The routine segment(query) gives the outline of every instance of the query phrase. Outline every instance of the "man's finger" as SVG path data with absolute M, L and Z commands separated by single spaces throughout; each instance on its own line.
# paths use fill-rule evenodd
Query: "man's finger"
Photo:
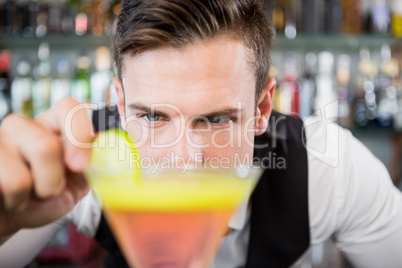
M 71 97 L 60 102 L 53 108 L 36 119 L 40 124 L 56 133 L 60 134 L 63 142 L 64 158 L 69 169 L 73 171 L 80 172 L 86 167 L 89 162 L 90 156 L 91 143 L 93 139 L 91 122 L 88 116 L 88 109 L 76 100 Z
M 53 198 L 44 200 L 32 199 L 26 208 L 22 213 L 18 212 L 12 212 L 8 214 L 8 218 L 10 225 L 15 228 L 9 228 L 5 230 L 17 230 L 21 228 L 42 226 L 40 225 L 46 224 L 62 217 L 72 209 L 77 203 L 80 200 L 88 193 L 89 187 L 82 173 L 73 173 L 68 170 L 68 175 L 67 186 L 61 194 Z M 0 222 L 0 235 L 2 230 L 2 222 Z M 0 211 L 0 218 L 2 216 Z
M 2 123 L 2 127 L 1 131 L 3 145 L 7 139 L 6 146 L 9 152 L 13 152 L 16 156 L 13 163 L 16 167 L 20 168 L 21 172 L 17 171 L 13 177 L 19 179 L 16 181 L 23 181 L 27 176 L 22 166 L 25 165 L 24 161 L 28 162 L 30 168 L 34 189 L 37 196 L 41 198 L 48 198 L 60 194 L 65 186 L 65 176 L 61 143 L 57 136 L 30 120 L 17 115 L 10 115 L 5 118 Z M 13 179 L 12 174 L 5 174 L 5 179 L 9 184 Z M 29 135 L 25 134 L 29 131 Z M 10 157 L 10 161 L 13 159 Z M 20 189 L 22 186 L 18 186 Z
M 32 188 L 32 180 L 31 175 L 27 167 L 17 156 L 10 152 L 0 143 L 0 161 L 5 168 L 0 169 L 0 193 L 1 191 L 0 200 L 0 208 L 4 208 L 7 210 L 17 210 L 22 208 L 27 205 L 29 199 L 31 194 Z

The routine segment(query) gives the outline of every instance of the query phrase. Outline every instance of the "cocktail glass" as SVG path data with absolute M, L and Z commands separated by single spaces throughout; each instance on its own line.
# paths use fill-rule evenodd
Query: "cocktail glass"
M 229 220 L 239 205 L 249 197 L 257 182 L 261 172 L 259 168 L 252 167 L 230 168 L 209 168 L 201 167 L 165 169 L 142 171 L 140 178 L 134 179 L 132 173 L 128 170 L 124 171 L 101 167 L 92 167 L 87 170 L 86 175 L 94 191 L 100 199 L 106 216 L 113 232 L 130 266 L 142 268 L 199 268 L 206 267 L 217 250 L 220 241 L 227 231 Z

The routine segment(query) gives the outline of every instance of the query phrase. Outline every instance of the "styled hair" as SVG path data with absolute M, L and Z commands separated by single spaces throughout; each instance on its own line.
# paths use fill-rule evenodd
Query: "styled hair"
M 117 19 L 116 32 L 112 42 L 112 53 L 119 79 L 122 80 L 123 64 L 124 56 L 129 55 L 133 56 L 146 51 L 163 47 L 172 47 L 179 48 L 200 41 L 211 39 L 217 36 L 229 36 L 243 42 L 250 52 L 252 68 L 255 74 L 256 86 L 256 100 L 258 99 L 268 78 L 270 63 L 270 55 L 273 36 L 271 25 L 265 13 L 263 6 L 263 0 L 122 0 L 120 13 Z

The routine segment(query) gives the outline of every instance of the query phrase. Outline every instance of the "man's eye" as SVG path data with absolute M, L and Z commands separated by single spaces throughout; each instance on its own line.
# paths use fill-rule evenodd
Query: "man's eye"
M 153 122 L 159 121 L 160 120 L 160 116 L 159 115 L 151 114 L 147 114 L 142 116 L 145 117 L 148 121 Z
M 210 123 L 216 124 L 230 122 L 233 120 L 230 117 L 226 116 L 215 116 L 207 118 Z

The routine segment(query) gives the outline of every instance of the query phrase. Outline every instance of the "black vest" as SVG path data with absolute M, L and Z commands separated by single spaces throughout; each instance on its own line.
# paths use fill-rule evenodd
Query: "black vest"
M 303 123 L 300 119 L 273 112 L 269 122 L 269 127 L 266 133 L 255 138 L 254 160 L 261 163 L 265 170 L 251 198 L 250 236 L 246 268 L 288 267 L 298 259 L 310 245 L 310 239 L 308 211 L 308 166 Z M 128 267 L 108 226 L 106 219 L 102 216 L 95 238 L 110 254 L 106 259 L 105 267 Z M 94 113 L 93 120 L 96 132 L 119 126 L 119 116 L 116 107 L 110 107 Z

